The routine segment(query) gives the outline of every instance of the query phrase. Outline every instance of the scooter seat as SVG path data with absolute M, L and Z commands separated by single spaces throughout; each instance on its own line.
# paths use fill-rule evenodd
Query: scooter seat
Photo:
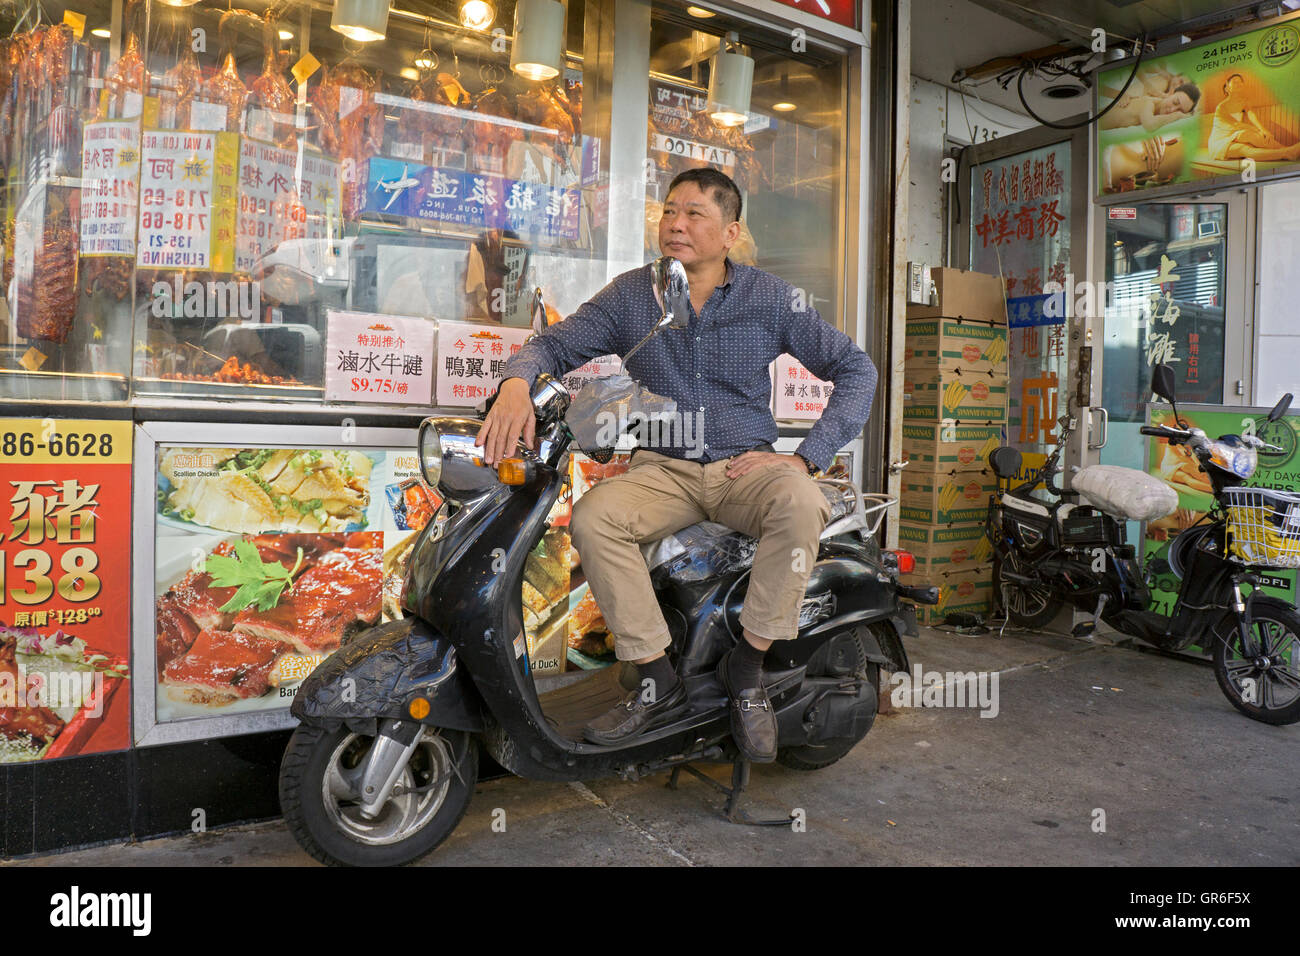
M 758 544 L 757 539 L 716 522 L 702 521 L 656 540 L 643 543 L 640 548 L 651 572 L 668 563 L 676 562 L 667 574 L 671 579 L 682 582 L 700 581 L 750 567 Z M 850 506 L 842 492 L 834 485 L 819 482 L 818 486 L 831 505 L 831 514 L 827 522 L 827 528 L 837 519 L 849 513 Z

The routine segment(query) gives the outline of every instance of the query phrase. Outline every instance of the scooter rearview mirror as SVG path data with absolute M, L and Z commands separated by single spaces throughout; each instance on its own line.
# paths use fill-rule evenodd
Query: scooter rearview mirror
M 690 313 L 689 282 L 684 266 L 679 260 L 669 256 L 662 256 L 653 263 L 652 280 L 656 296 L 670 328 L 684 328 L 688 326 Z
M 1268 416 L 1268 422 L 1275 422 L 1288 413 L 1293 397 L 1292 393 L 1286 393 L 1278 402 L 1270 412 Z
M 1181 428 L 1182 422 L 1178 414 L 1176 404 L 1176 393 L 1174 371 L 1168 364 L 1158 364 L 1152 367 L 1151 389 L 1154 394 L 1170 403 L 1174 414 L 1175 420 Z

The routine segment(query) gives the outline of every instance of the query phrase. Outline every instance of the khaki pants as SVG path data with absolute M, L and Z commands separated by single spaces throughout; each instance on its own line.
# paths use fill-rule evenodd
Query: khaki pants
M 830 515 L 830 505 L 813 479 L 797 470 L 777 465 L 757 468 L 734 480 L 727 477 L 728 460 L 705 463 L 676 459 L 643 449 L 636 452 L 628 472 L 601 480 L 580 498 L 571 515 L 571 533 L 593 595 L 615 640 L 619 660 L 639 660 L 668 648 L 671 637 L 655 595 L 639 544 L 660 538 L 704 519 L 714 521 L 759 539 L 739 623 L 761 639 L 790 639 L 796 637 L 799 610 L 811 569 L 817 558 L 819 537 Z

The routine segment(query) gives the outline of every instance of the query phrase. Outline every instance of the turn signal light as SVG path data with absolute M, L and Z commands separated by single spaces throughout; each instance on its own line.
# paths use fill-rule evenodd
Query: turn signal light
M 526 480 L 526 464 L 523 458 L 507 458 L 498 463 L 497 470 L 499 479 L 503 484 L 512 485 L 523 485 Z
M 886 557 L 887 561 L 891 558 L 899 574 L 912 574 L 915 570 L 916 564 L 914 555 L 908 552 L 899 550 L 882 552 Z
M 422 697 L 416 697 L 409 705 L 408 710 L 411 717 L 417 720 L 424 720 L 429 714 L 431 709 L 429 701 Z

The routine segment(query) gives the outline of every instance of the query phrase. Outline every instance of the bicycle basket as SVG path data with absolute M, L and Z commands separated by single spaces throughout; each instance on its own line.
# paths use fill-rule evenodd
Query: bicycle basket
M 1300 495 L 1263 488 L 1230 487 L 1221 492 L 1228 514 L 1228 529 L 1232 540 L 1231 551 L 1242 560 L 1253 565 L 1287 568 L 1300 568 Z

